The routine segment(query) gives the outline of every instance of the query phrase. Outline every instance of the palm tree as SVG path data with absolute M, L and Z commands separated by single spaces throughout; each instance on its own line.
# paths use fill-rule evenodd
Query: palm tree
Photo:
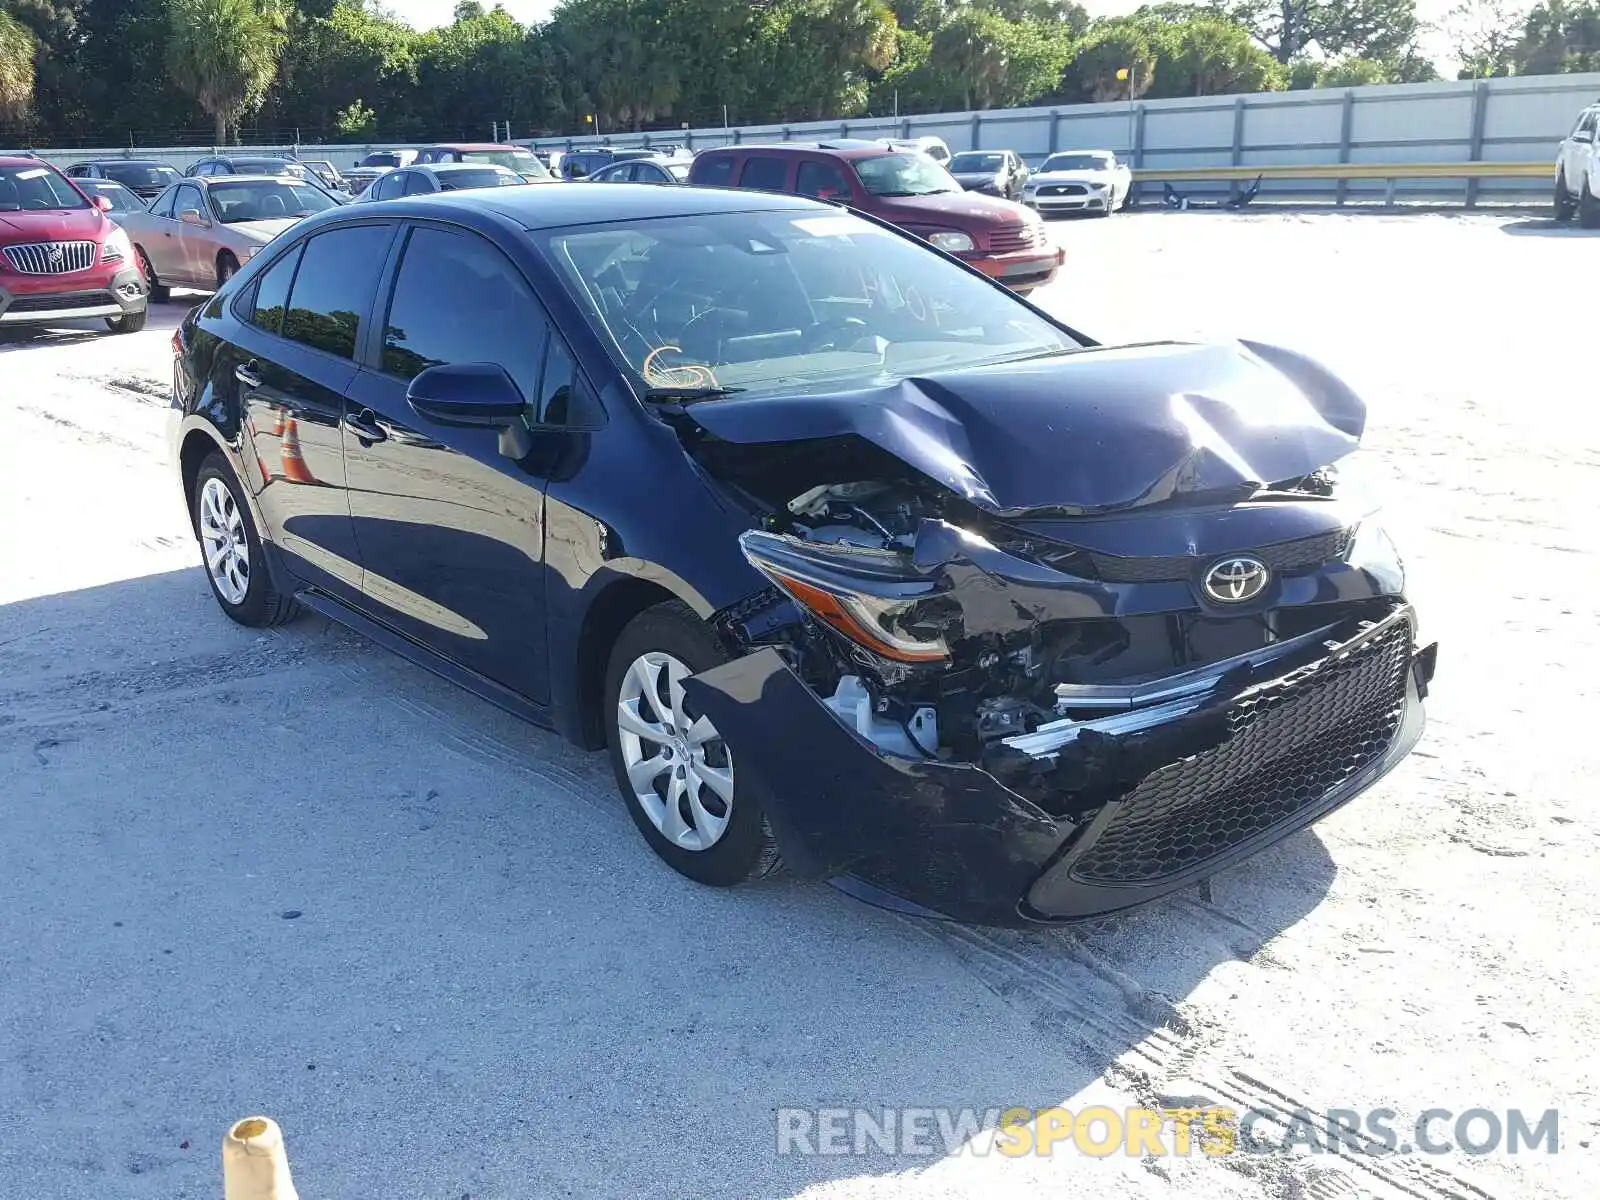
M 35 74 L 35 41 L 27 29 L 4 12 L 0 10 L 0 120 L 18 120 L 25 114 L 32 98 Z
M 273 6 L 259 7 L 255 0 L 172 0 L 170 11 L 171 35 L 167 51 L 169 69 L 178 85 L 191 94 L 214 121 L 216 144 L 225 144 L 229 124 L 259 107 L 274 79 L 285 39 L 283 14 Z

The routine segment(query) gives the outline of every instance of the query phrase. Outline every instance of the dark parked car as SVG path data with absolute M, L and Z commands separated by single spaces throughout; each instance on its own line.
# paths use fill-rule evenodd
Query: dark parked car
M 1029 172 L 1024 160 L 1012 150 L 962 152 L 952 156 L 947 168 L 960 185 L 967 190 L 1001 196 L 1014 201 L 1019 200 Z
M 112 159 L 76 163 L 67 168 L 66 174 L 74 179 L 111 180 L 132 191 L 145 201 L 152 199 L 180 177 L 180 173 L 171 165 L 157 161 Z
M 224 613 L 249 626 L 285 621 L 301 604 L 345 623 L 525 718 L 608 753 L 630 814 L 654 852 L 692 880 L 727 886 L 788 866 L 886 902 L 966 920 L 1030 925 L 1119 909 L 1170 892 L 1250 855 L 1344 803 L 1389 770 L 1418 739 L 1435 650 L 1420 650 L 1395 548 L 1333 473 L 1360 441 L 1365 408 L 1342 382 L 1296 352 L 1254 343 L 1100 346 L 890 225 L 798 197 L 622 185 L 478 190 L 324 212 L 287 231 L 176 331 L 172 444 L 211 586 Z
M 945 168 L 921 151 L 894 149 L 881 143 L 848 141 L 822 144 L 743 145 L 706 150 L 696 157 L 690 173 L 690 183 L 795 193 L 832 201 L 875 215 L 921 237 L 987 275 L 1024 294 L 1051 281 L 1062 263 L 1062 252 L 1052 243 L 1041 218 L 1022 206 L 1000 198 L 966 193 Z
M 186 169 L 184 174 L 191 177 L 256 175 L 289 176 L 297 178 L 314 178 L 313 173 L 300 162 L 284 157 L 260 156 L 215 156 L 199 160 Z
M 585 178 L 613 163 L 636 159 L 646 159 L 654 157 L 654 151 L 643 149 L 620 149 L 609 147 L 587 147 L 563 152 L 558 165 L 559 174 L 568 180 Z
M 147 317 L 148 290 L 129 237 L 107 214 L 110 201 L 89 198 L 53 167 L 38 159 L 0 157 L 0 329 L 99 318 L 114 333 L 133 333 L 144 328 Z
M 390 200 L 406 196 L 428 195 L 434 193 L 490 187 L 515 186 L 525 184 L 525 179 L 515 171 L 490 164 L 442 163 L 416 166 L 391 171 L 378 178 L 362 195 L 363 201 Z
M 641 157 L 634 159 L 617 161 L 594 172 L 586 177 L 589 182 L 619 183 L 630 182 L 657 184 L 681 184 L 687 182 L 692 163 L 691 159 L 650 158 Z
M 147 211 L 147 203 L 134 192 L 118 183 L 104 179 L 77 178 L 73 180 L 78 190 L 92 201 L 97 197 L 104 198 L 107 207 L 101 208 L 115 220 L 120 215 L 143 213 Z

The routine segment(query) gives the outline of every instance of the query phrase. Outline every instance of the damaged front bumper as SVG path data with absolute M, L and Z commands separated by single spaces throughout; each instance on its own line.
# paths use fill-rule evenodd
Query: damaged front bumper
M 1353 622 L 1336 637 L 1296 638 L 1215 670 L 1145 691 L 1107 689 L 1091 699 L 1109 709 L 1107 716 L 1059 722 L 1003 740 L 1003 749 L 978 764 L 889 754 L 842 723 L 771 646 L 686 680 L 686 692 L 734 748 L 739 771 L 757 785 L 785 859 L 797 873 L 817 878 L 848 877 L 855 891 L 880 895 L 930 915 L 988 924 L 1030 925 L 1088 917 L 1151 901 L 1247 857 L 1349 801 L 1393 767 L 1419 740 L 1436 647 L 1416 649 L 1413 610 L 1401 603 L 1382 620 Z M 1024 777 L 1074 797 L 1056 816 L 1018 790 Z

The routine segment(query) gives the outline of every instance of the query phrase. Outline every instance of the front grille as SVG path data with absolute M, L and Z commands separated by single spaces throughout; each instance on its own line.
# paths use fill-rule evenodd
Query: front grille
M 48 312 L 105 306 L 117 303 L 110 291 L 95 291 L 37 296 L 17 296 L 6 311 L 10 313 L 29 312 Z
M 1342 659 L 1323 660 L 1248 694 L 1227 713 L 1228 738 L 1216 747 L 1153 772 L 1122 801 L 1097 839 L 1070 868 L 1073 877 L 1092 883 L 1146 883 L 1196 867 L 1315 804 L 1378 759 L 1392 742 L 1401 720 L 1412 641 L 1410 623 L 1402 621 Z
M 20 274 L 37 275 L 58 275 L 88 270 L 95 265 L 98 248 L 97 243 L 90 241 L 34 243 L 8 246 L 3 251 L 12 268 Z
M 1057 185 L 1043 186 L 1038 189 L 1038 194 L 1042 196 L 1082 196 L 1087 194 L 1088 190 L 1086 186 L 1081 184 Z
M 1042 224 L 1035 221 L 1030 221 L 1020 226 L 995 230 L 989 234 L 989 248 L 991 253 L 999 254 L 1010 253 L 1045 247 L 1048 243 L 1048 236 Z
M 1242 551 L 1260 559 L 1274 574 L 1294 574 L 1312 570 L 1326 563 L 1342 559 L 1348 549 L 1351 534 L 1349 529 L 1339 529 L 1321 535 L 1271 544 Z M 1186 556 L 1136 558 L 1089 552 L 1088 558 L 1098 578 L 1108 582 L 1137 583 L 1188 580 L 1198 566 L 1212 559 Z M 1064 554 L 1075 560 L 1080 559 L 1082 552 L 1063 547 Z M 1039 556 L 1049 563 L 1049 551 Z

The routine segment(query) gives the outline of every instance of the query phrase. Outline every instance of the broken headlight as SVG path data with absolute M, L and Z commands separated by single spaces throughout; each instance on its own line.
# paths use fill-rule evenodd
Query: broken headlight
M 741 536 L 740 543 L 747 559 L 809 614 L 843 636 L 878 655 L 901 663 L 920 664 L 947 661 L 949 650 L 935 612 L 941 605 L 931 582 L 916 575 L 903 554 L 842 544 L 825 545 L 794 537 L 751 531 Z
M 1363 518 L 1353 534 L 1345 559 L 1350 565 L 1369 574 L 1385 594 L 1400 594 L 1404 591 L 1405 577 L 1403 564 L 1397 549 L 1375 514 L 1370 514 Z

